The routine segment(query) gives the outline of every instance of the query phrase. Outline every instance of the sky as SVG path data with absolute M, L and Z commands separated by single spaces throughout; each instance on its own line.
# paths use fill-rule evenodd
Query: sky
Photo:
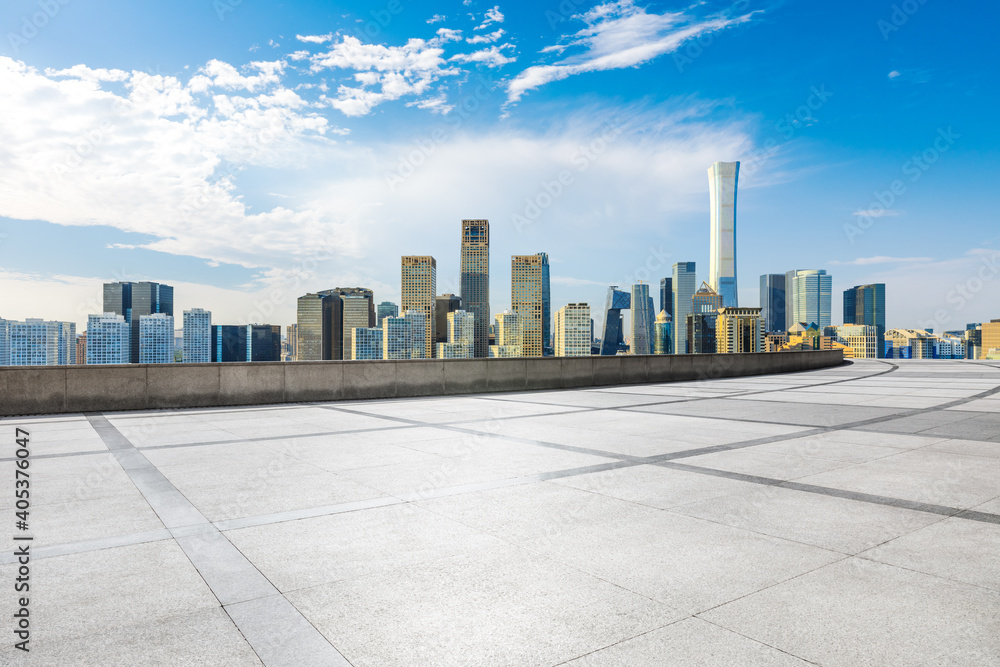
M 696 261 L 699 282 L 708 277 L 709 231 L 708 167 L 715 161 L 741 161 L 737 216 L 739 304 L 756 307 L 760 274 L 824 268 L 833 276 L 833 322 L 842 322 L 842 290 L 857 284 L 885 282 L 888 327 L 954 329 L 1000 316 L 1000 235 L 996 180 L 1000 159 L 998 48 L 993 33 L 1000 11 L 996 3 L 931 0 L 671 2 L 555 0 L 532 2 L 378 0 L 374 2 L 185 0 L 163 3 L 106 0 L 7 0 L 0 16 L 0 317 L 74 320 L 82 331 L 88 314 L 101 312 L 101 283 L 116 280 L 151 280 L 175 286 L 175 315 L 194 307 L 210 309 L 215 323 L 293 323 L 297 296 L 331 287 L 364 286 L 380 300 L 399 301 L 401 255 L 432 255 L 437 259 L 438 293 L 459 293 L 460 220 L 485 217 L 491 224 L 491 310 L 501 313 L 510 303 L 510 255 L 549 253 L 553 310 L 571 302 L 589 302 L 599 323 L 608 286 L 644 280 L 657 286 L 675 262 Z

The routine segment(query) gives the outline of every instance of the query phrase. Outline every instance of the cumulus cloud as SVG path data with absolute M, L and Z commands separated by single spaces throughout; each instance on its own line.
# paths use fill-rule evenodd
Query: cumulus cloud
M 486 10 L 485 17 L 481 24 L 476 27 L 475 30 L 482 30 L 495 23 L 502 23 L 505 19 L 504 14 L 500 11 L 499 6 L 494 6 L 493 8 Z
M 499 67 L 514 62 L 515 58 L 504 55 L 496 45 L 491 47 L 467 54 L 458 54 L 450 58 L 450 62 L 470 63 L 470 62 L 481 63 L 491 68 Z
M 690 39 L 750 21 L 756 11 L 738 16 L 720 15 L 698 18 L 682 12 L 650 13 L 630 0 L 618 0 L 597 6 L 585 13 L 574 17 L 584 22 L 586 27 L 571 35 L 567 41 L 547 47 L 544 51 L 549 53 L 570 54 L 562 60 L 553 64 L 531 66 L 515 77 L 508 85 L 508 102 L 517 102 L 527 92 L 549 83 L 583 73 L 639 66 L 665 54 L 673 52 Z
M 493 43 L 499 40 L 505 33 L 504 29 L 499 29 L 491 33 L 480 34 L 466 39 L 466 42 L 470 44 L 482 44 Z

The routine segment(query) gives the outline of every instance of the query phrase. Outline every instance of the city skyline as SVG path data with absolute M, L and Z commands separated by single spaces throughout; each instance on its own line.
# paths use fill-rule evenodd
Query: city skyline
M 668 6 L 635 3 L 577 4 L 566 14 L 548 18 L 542 8 L 521 3 L 493 5 L 442 4 L 436 15 L 410 5 L 365 35 L 371 9 L 357 5 L 336 14 L 308 3 L 278 12 L 266 3 L 233 5 L 220 17 L 207 5 L 182 2 L 129 15 L 130 40 L 107 38 L 122 34 L 122 18 L 65 6 L 30 41 L 0 44 L 6 157 L 13 168 L 0 175 L 0 317 L 85 321 L 96 286 L 109 280 L 162 281 L 178 287 L 177 311 L 203 306 L 226 322 L 292 321 L 296 295 L 328 284 L 367 285 L 383 299 L 400 301 L 394 267 L 404 253 L 439 257 L 440 292 L 460 293 L 459 258 L 452 252 L 454 221 L 473 216 L 493 221 L 491 249 L 498 258 L 544 250 L 553 258 L 553 304 L 601 303 L 608 284 L 629 285 L 648 266 L 657 266 L 648 281 L 668 276 L 673 262 L 692 261 L 709 268 L 706 168 L 716 161 L 740 161 L 740 305 L 756 304 L 756 278 L 805 266 L 829 270 L 835 294 L 853 285 L 883 283 L 894 297 L 887 305 L 887 326 L 932 326 L 940 330 L 990 318 L 1000 290 L 989 166 L 1000 142 L 992 118 L 996 72 L 963 64 L 980 61 L 976 39 L 939 38 L 939 27 L 962 24 L 963 33 L 989 23 L 994 7 L 970 27 L 963 14 L 928 4 L 886 33 L 891 8 L 856 2 L 831 8 L 759 3 Z M 425 55 L 429 66 L 394 100 L 379 82 L 359 85 L 376 74 L 357 59 L 364 54 Z M 492 312 L 506 310 L 507 267 L 502 259 L 493 266 Z M 584 36 L 587 31 L 654 48 L 636 62 L 614 44 Z M 7 25 L 18 26 L 33 5 L 14 1 L 0 11 Z M 174 164 L 180 187 L 158 180 L 158 156 Z M 567 57 L 591 64 L 601 55 L 612 63 L 606 68 L 558 69 Z M 368 88 L 377 103 L 367 109 L 339 87 Z M 837 37 L 863 36 L 858 52 L 836 50 Z M 171 145 L 151 130 L 150 119 L 179 132 Z M 110 193 L 104 183 L 120 183 L 122 174 L 134 174 L 132 190 Z M 766 96 L 750 72 L 773 71 Z M 793 67 L 781 55 L 786 47 L 802 54 Z M 567 76 L 547 80 L 545 64 Z M 841 321 L 841 303 L 834 299 L 833 321 Z M 768 47 L 780 34 L 782 50 Z

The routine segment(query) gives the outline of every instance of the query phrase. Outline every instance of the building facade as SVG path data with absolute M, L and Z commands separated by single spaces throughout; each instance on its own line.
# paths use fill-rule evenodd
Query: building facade
M 791 329 L 796 323 L 816 324 L 820 331 L 831 325 L 831 311 L 832 277 L 823 270 L 794 270 L 786 273 L 785 285 L 786 291 L 786 331 Z
M 415 359 L 422 359 L 429 358 L 427 351 L 427 317 L 424 311 L 409 310 L 404 313 L 404 318 L 410 323 L 411 343 L 410 358 Z
M 131 337 L 130 326 L 124 316 L 111 312 L 98 315 L 89 315 L 87 330 L 87 365 L 114 364 L 126 364 L 131 362 Z
M 662 278 L 660 282 L 659 303 L 659 311 L 664 311 L 672 317 L 673 309 L 673 297 L 672 278 Z
M 411 321 L 404 317 L 392 316 L 387 316 L 381 319 L 382 341 L 382 349 L 383 359 L 392 360 L 410 359 L 412 355 L 413 343 L 411 329 Z
M 77 343 L 74 323 L 29 318 L 24 321 L 0 320 L 0 366 L 34 366 L 65 365 L 77 363 Z
M 1000 319 L 993 319 L 988 323 L 982 323 L 981 328 L 981 342 L 982 358 L 995 359 L 1000 358 Z
M 450 293 L 436 296 L 435 301 L 435 309 L 434 313 L 435 321 L 435 346 L 439 343 L 444 343 L 448 342 L 448 314 L 455 311 L 462 309 L 462 300 L 459 296 Z
M 104 313 L 110 312 L 123 316 L 130 327 L 131 340 L 130 345 L 131 363 L 138 363 L 140 351 L 139 337 L 140 333 L 139 317 L 158 313 L 173 316 L 174 291 L 172 286 L 151 282 L 116 282 L 103 284 Z
M 703 312 L 692 312 L 687 315 L 687 349 L 689 354 L 707 354 L 716 352 L 716 329 L 717 313 Z
M 708 170 L 710 205 L 710 248 L 709 283 L 713 289 L 721 295 L 726 307 L 738 307 L 736 217 L 738 181 L 740 162 L 715 162 Z
M 765 351 L 764 342 L 764 328 L 761 308 L 736 308 L 724 307 L 719 311 L 715 326 L 716 344 L 716 352 L 721 353 L 737 354 L 742 353 L 755 353 Z
M 447 314 L 448 341 L 437 345 L 437 357 L 442 358 L 473 358 L 475 354 L 476 314 L 463 310 L 457 310 Z
M 554 318 L 554 354 L 559 357 L 576 356 L 590 356 L 592 340 L 590 307 L 588 303 L 571 303 L 556 311 Z
M 383 301 L 376 306 L 376 326 L 380 326 L 384 318 L 389 317 L 399 317 L 399 308 L 397 304 L 387 301 Z
M 649 286 L 643 282 L 632 285 L 630 300 L 632 305 L 631 312 L 631 331 L 630 354 L 648 355 L 652 353 L 653 341 L 653 331 L 654 315 L 652 307 L 652 301 L 649 295 Z
M 474 357 L 488 357 L 490 316 L 489 295 L 489 220 L 462 220 L 461 259 L 461 272 L 460 277 L 462 309 L 473 314 L 475 321 Z
M 139 333 L 139 363 L 148 364 L 173 363 L 174 335 L 174 317 L 161 313 L 150 314 L 138 317 Z
M 430 256 L 403 256 L 401 260 L 401 307 L 404 312 L 415 311 L 423 313 L 425 326 L 424 337 L 425 350 L 423 358 L 430 358 L 434 356 L 434 348 L 435 332 L 436 260 Z
M 511 298 L 512 310 L 519 315 L 522 329 L 522 355 L 526 357 L 539 357 L 544 355 L 550 325 L 547 321 L 550 297 L 548 282 L 548 256 L 544 252 L 533 255 L 512 255 L 511 278 Z
M 666 310 L 661 310 L 657 316 L 654 325 L 654 343 L 653 354 L 661 355 L 673 353 L 673 326 L 671 317 Z
M 614 356 L 626 350 L 624 339 L 624 328 L 622 310 L 631 310 L 631 292 L 626 292 L 613 285 L 609 287 L 606 300 L 605 313 L 605 318 L 602 335 L 600 354 L 607 356 Z
M 763 325 L 766 333 L 775 333 L 787 331 L 786 324 L 786 305 L 785 274 L 765 274 L 760 277 L 759 296 Z
M 186 363 L 207 363 L 211 361 L 211 312 L 198 308 L 183 311 L 183 353 L 182 360 Z
M 297 303 L 297 316 L 295 332 L 296 338 L 296 359 L 300 361 L 316 361 L 332 359 L 332 346 L 331 329 L 333 322 L 333 310 L 335 298 L 330 296 L 317 293 L 309 293 L 298 298 Z
M 876 327 L 878 337 L 877 350 L 881 351 L 884 346 L 885 322 L 885 284 L 879 283 L 853 287 L 843 292 L 843 317 L 845 325 L 867 325 Z
M 508 311 L 495 315 L 496 344 L 490 346 L 490 357 L 510 358 L 522 356 L 522 332 L 519 314 Z
M 841 326 L 829 327 L 828 334 L 833 336 L 840 343 L 851 349 L 851 358 L 866 359 L 881 358 L 884 354 L 884 335 L 879 335 L 878 328 L 873 325 L 851 324 L 845 324 Z
M 382 329 L 375 327 L 355 327 L 351 333 L 351 360 L 361 361 L 372 360 L 378 360 L 383 358 L 383 340 L 384 334 Z
M 672 286 L 673 290 L 673 306 L 672 321 L 674 325 L 674 342 L 676 354 L 683 354 L 688 352 L 687 345 L 687 315 L 691 312 L 692 298 L 695 293 L 697 285 L 696 280 L 696 262 L 682 262 L 673 264 Z
M 371 298 L 356 294 L 341 294 L 342 312 L 343 360 L 353 359 L 353 348 L 352 339 L 354 328 L 369 328 L 374 326 L 373 317 L 369 317 Z

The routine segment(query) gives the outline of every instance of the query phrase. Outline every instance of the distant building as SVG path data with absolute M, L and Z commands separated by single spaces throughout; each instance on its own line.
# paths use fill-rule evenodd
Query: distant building
M 698 313 L 714 313 L 724 306 L 722 295 L 715 291 L 707 282 L 703 282 L 700 288 L 694 294 L 691 299 L 691 312 Z
M 522 328 L 522 354 L 526 357 L 541 357 L 550 344 L 550 304 L 548 258 L 547 254 L 539 253 L 535 255 L 512 255 L 511 276 L 511 309 L 519 315 Z
M 292 361 L 297 361 L 297 322 L 286 326 L 285 349 L 283 356 L 283 360 Z
M 516 313 L 506 311 L 496 315 L 494 329 L 496 333 L 496 344 L 490 346 L 490 357 L 505 358 L 522 356 L 522 333 L 520 316 Z
M 474 220 L 462 220 L 461 261 L 461 298 L 464 310 L 473 314 L 475 323 L 474 357 L 487 357 L 489 344 L 488 331 L 490 317 L 489 270 L 489 221 L 484 219 Z
M 720 294 L 726 307 L 738 307 L 736 221 L 737 193 L 740 162 L 715 162 L 708 170 L 710 205 L 710 261 L 708 282 L 712 289 Z
M 683 354 L 687 352 L 687 315 L 691 312 L 692 298 L 696 290 L 696 262 L 682 262 L 673 264 L 672 286 L 673 290 L 673 306 L 672 321 L 674 325 L 674 342 L 676 354 Z
M 297 316 L 295 333 L 296 339 L 295 348 L 297 361 L 332 360 L 332 332 L 334 301 L 340 299 L 327 295 L 310 293 L 297 298 Z
M 389 315 L 381 319 L 382 343 L 382 358 L 388 360 L 399 360 L 412 358 L 413 342 L 411 328 L 411 320 L 401 317 Z
M 24 321 L 0 320 L 0 366 L 28 366 L 67 365 L 76 363 L 76 342 L 75 323 L 43 320 L 30 318 Z
M 153 282 L 115 282 L 103 284 L 104 313 L 114 313 L 123 316 L 130 327 L 131 340 L 130 345 L 131 363 L 139 363 L 140 346 L 139 339 L 141 328 L 139 324 L 139 317 L 160 313 L 173 317 L 174 290 L 172 286 Z
M 340 296 L 342 302 L 343 360 L 353 359 L 353 351 L 352 336 L 355 328 L 369 328 L 374 326 L 374 315 L 370 312 L 372 299 L 368 296 L 357 294 L 344 294 Z
M 885 332 L 885 358 L 908 359 L 934 359 L 936 336 L 927 330 L 913 329 L 893 329 Z
M 786 273 L 785 281 L 786 299 L 785 309 L 786 315 L 786 331 L 797 323 L 809 323 L 816 324 L 820 331 L 831 325 L 831 303 L 832 277 L 823 270 L 794 270 Z
M 131 339 L 130 326 L 123 315 L 109 312 L 98 315 L 89 315 L 87 330 L 87 365 L 116 364 L 126 364 L 131 362 Z
M 766 333 L 764 340 L 764 352 L 775 352 L 779 351 L 788 344 L 789 340 L 788 334 L 784 332 L 777 332 L 773 333 Z
M 161 313 L 150 314 L 138 317 L 139 332 L 139 363 L 147 364 L 173 363 L 174 335 L 174 320 L 172 316 Z
M 85 331 L 77 336 L 76 345 L 76 358 L 75 363 L 79 365 L 86 365 L 86 348 L 87 332 Z M 2 358 L 2 351 L 0 351 L 0 358 Z
M 448 342 L 437 344 L 437 357 L 442 358 L 473 358 L 475 350 L 475 314 L 464 310 L 458 310 L 447 314 L 448 332 Z
M 988 323 L 981 324 L 981 340 L 982 358 L 995 359 L 1000 358 L 1000 319 L 993 319 Z
M 649 285 L 644 283 L 637 283 L 632 286 L 630 301 L 632 305 L 631 312 L 631 343 L 630 350 L 631 354 L 647 355 L 652 353 L 653 343 L 653 326 L 655 315 L 653 309 L 653 302 L 649 295 Z
M 246 325 L 246 336 L 248 349 L 246 361 L 258 362 L 273 361 L 281 361 L 281 338 L 280 325 L 258 324 Z
M 435 351 L 437 344 L 448 342 L 448 314 L 455 311 L 462 309 L 462 300 L 459 296 L 450 293 L 436 296 L 435 301 L 434 315 L 435 319 Z
M 410 358 L 415 359 L 419 359 L 430 358 L 427 353 L 427 332 L 428 328 L 426 322 L 427 317 L 424 311 L 409 310 L 405 312 L 404 318 L 410 323 L 411 341 L 411 349 Z
M 631 293 L 621 290 L 617 286 L 613 285 L 608 288 L 605 309 L 605 319 L 601 342 L 600 355 L 613 356 L 625 351 L 624 332 L 622 310 L 631 310 Z
M 565 306 L 555 312 L 554 323 L 555 346 L 554 350 L 555 356 L 561 357 L 578 356 L 591 356 L 591 320 L 589 303 L 573 303 Z
M 718 311 L 715 330 L 716 342 L 716 352 L 721 353 L 737 354 L 744 353 L 758 353 L 764 351 L 764 329 L 760 308 L 742 308 L 724 307 Z
M 660 282 L 659 305 L 659 310 L 665 312 L 672 317 L 673 309 L 673 297 L 672 278 L 662 278 Z
M 840 343 L 851 349 L 849 358 L 868 359 L 881 358 L 884 354 L 882 340 L 884 336 L 879 336 L 877 327 L 871 325 L 845 324 L 841 326 L 828 327 L 830 334 Z
M 868 325 L 876 327 L 878 340 L 876 348 L 881 356 L 884 347 L 885 321 L 885 285 L 881 283 L 856 286 L 843 292 L 843 317 L 845 325 Z
M 183 311 L 183 362 L 188 363 L 207 363 L 211 361 L 211 312 L 198 308 Z
M 654 325 L 654 345 L 653 354 L 661 355 L 673 353 L 673 327 L 670 314 L 665 310 L 661 310 L 657 316 Z
M 376 306 L 376 326 L 380 326 L 385 317 L 399 317 L 399 308 L 397 304 L 387 301 L 383 301 Z
M 212 325 L 212 362 L 260 362 L 281 360 L 280 325 L 256 324 L 248 325 Z
M 759 296 L 762 322 L 766 333 L 787 332 L 786 319 L 786 291 L 785 284 L 786 278 L 785 274 L 765 274 L 760 277 Z
M 687 354 L 707 354 L 716 352 L 716 328 L 717 312 L 693 312 L 687 315 Z
M 401 261 L 401 284 L 402 302 L 401 307 L 404 312 L 415 311 L 423 313 L 425 330 L 423 336 L 425 348 L 423 358 L 430 358 L 434 355 L 435 325 L 436 268 L 436 260 L 430 256 L 402 256 Z
M 384 333 L 381 328 L 371 327 L 355 327 L 351 333 L 351 359 L 360 361 L 367 360 L 378 360 L 383 358 L 383 353 L 382 346 Z

